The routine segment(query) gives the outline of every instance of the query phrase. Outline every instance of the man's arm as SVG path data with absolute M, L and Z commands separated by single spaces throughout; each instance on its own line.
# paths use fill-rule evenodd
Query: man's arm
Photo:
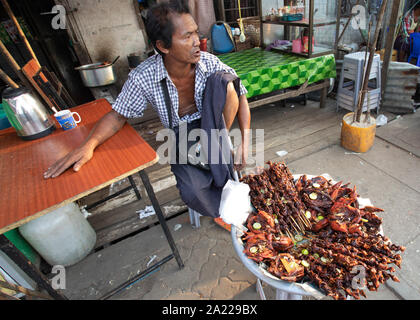
M 245 94 L 239 97 L 238 119 L 238 123 L 242 134 L 242 142 L 238 150 L 237 155 L 235 161 L 235 169 L 240 171 L 246 166 L 246 162 L 248 157 L 249 143 L 249 137 L 251 117 L 250 110 L 247 99 Z
M 115 111 L 112 110 L 101 118 L 94 127 L 85 141 L 78 147 L 61 159 L 52 165 L 44 174 L 45 179 L 57 177 L 71 166 L 73 165 L 73 170 L 77 171 L 88 161 L 92 158 L 95 148 L 104 142 L 119 131 L 124 125 L 127 119 Z

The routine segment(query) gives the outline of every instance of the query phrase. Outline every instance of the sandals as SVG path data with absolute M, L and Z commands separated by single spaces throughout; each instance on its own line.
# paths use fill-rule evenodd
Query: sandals
M 214 218 L 214 222 L 224 229 L 229 232 L 231 232 L 231 225 L 226 223 L 227 222 L 224 222 L 222 218 L 218 217 L 219 218 Z

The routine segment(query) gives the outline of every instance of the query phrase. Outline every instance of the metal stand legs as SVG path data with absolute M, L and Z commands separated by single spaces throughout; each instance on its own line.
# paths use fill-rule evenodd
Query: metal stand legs
M 149 198 L 155 211 L 161 226 L 163 230 L 169 244 L 172 250 L 172 254 L 169 255 L 142 272 L 138 275 L 130 279 L 113 290 L 100 298 L 102 300 L 107 299 L 114 295 L 136 281 L 140 280 L 146 276 L 153 272 L 162 265 L 170 260 L 175 257 L 176 260 L 180 269 L 184 268 L 184 265 L 166 222 L 154 192 L 153 188 L 150 183 L 149 179 L 145 171 L 140 171 L 139 174 L 141 178 Z
M 154 209 L 157 215 L 159 221 L 174 255 L 180 269 L 184 268 L 184 265 L 180 256 L 177 248 L 171 234 L 167 225 L 160 206 L 155 194 L 153 188 L 150 183 L 149 179 L 145 171 L 140 171 L 139 173 L 147 193 L 152 203 Z
M 0 249 L 14 262 L 30 277 L 43 289 L 45 289 L 52 298 L 59 300 L 68 300 L 65 296 L 59 293 L 54 289 L 51 286 L 47 278 L 39 272 L 37 268 L 32 265 L 32 264 L 3 234 L 0 237 Z
M 276 288 L 276 294 L 275 299 L 278 300 L 302 300 L 302 295 L 292 294 L 281 290 Z M 261 300 L 266 300 L 266 298 L 262 285 L 262 281 L 259 279 L 257 279 L 256 288 Z

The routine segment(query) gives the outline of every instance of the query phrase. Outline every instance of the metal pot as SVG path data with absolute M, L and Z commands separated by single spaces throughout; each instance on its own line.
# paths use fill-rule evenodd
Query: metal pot
M 21 87 L 16 89 L 10 88 L 5 89 L 2 95 L 2 101 L 5 112 L 9 121 L 15 129 L 19 137 L 25 140 L 34 140 L 45 136 L 51 133 L 55 128 L 54 123 L 47 110 L 40 100 L 30 92 L 30 90 L 24 87 Z
M 95 87 L 104 86 L 112 84 L 116 82 L 116 76 L 113 67 L 114 63 L 119 59 L 119 55 L 112 63 L 96 63 L 79 66 L 74 70 L 78 70 L 81 76 L 83 83 L 86 87 Z

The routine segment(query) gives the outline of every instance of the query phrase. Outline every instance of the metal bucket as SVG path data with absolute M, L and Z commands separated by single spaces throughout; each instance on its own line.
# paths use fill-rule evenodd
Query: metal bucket
M 86 87 L 96 87 L 109 85 L 115 83 L 117 79 L 115 73 L 113 66 L 116 61 L 119 57 L 118 57 L 111 63 L 96 63 L 79 66 L 74 70 L 78 70 L 81 76 L 83 83 Z

